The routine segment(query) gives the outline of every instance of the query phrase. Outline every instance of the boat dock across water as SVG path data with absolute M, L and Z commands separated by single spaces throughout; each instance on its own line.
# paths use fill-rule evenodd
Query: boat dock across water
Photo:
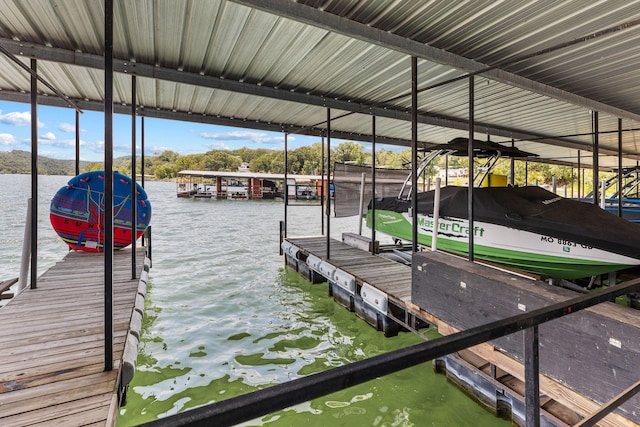
M 326 179 L 319 175 L 290 175 L 241 171 L 206 171 L 184 170 L 177 173 L 177 187 L 176 192 L 178 197 L 188 198 L 231 199 L 263 199 L 284 198 L 285 188 L 284 182 L 287 181 L 288 199 L 315 200 L 323 196 L 326 192 Z
M 346 234 L 341 241 L 325 237 L 287 237 L 282 244 L 286 264 L 314 283 L 328 282 L 329 293 L 341 304 L 390 337 L 403 329 L 422 334 L 429 325 L 435 326 L 440 334 L 446 335 L 574 298 L 576 293 L 540 281 L 476 263 L 469 263 L 466 259 L 439 252 L 416 252 L 411 257 L 411 266 L 371 253 L 372 243 L 365 238 Z M 541 421 L 546 425 L 558 426 L 575 425 L 592 414 L 621 394 L 640 387 L 637 368 L 640 364 L 640 321 L 636 310 L 616 304 L 606 302 L 592 308 L 540 325 L 539 396 Z M 523 331 L 500 339 L 484 343 L 433 361 L 436 367 L 492 411 L 521 425 L 525 424 L 525 369 L 523 353 Z M 640 425 L 640 396 L 635 395 L 598 423 L 603 426 L 619 426 Z M 357 248 L 344 242 L 354 242 Z
M 114 426 L 121 401 L 134 374 L 150 260 L 145 258 L 146 248 L 138 247 L 136 255 L 137 276 L 132 280 L 131 248 L 114 251 L 113 274 L 113 369 L 105 372 L 104 255 L 100 253 L 71 252 L 60 262 L 38 277 L 37 288 L 22 291 L 0 310 L 0 425 L 7 426 L 42 425 L 70 425 Z

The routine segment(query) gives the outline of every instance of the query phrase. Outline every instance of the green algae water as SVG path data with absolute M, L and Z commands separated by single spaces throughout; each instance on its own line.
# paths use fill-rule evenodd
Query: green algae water
M 286 267 L 279 253 L 279 221 L 283 218 L 284 204 L 280 201 L 224 201 L 180 199 L 176 197 L 174 183 L 147 182 L 145 186 L 152 206 L 153 256 L 137 370 L 118 418 L 118 427 L 131 426 L 235 396 L 418 343 L 422 339 L 411 333 L 402 333 L 389 339 L 328 297 L 326 283 L 313 285 Z M 246 422 L 245 426 L 490 426 L 511 424 L 492 415 L 440 375 L 435 374 L 431 362 Z M 3 202 L 0 226 L 0 258 L 3 279 L 17 276 L 27 198 L 30 192 L 30 176 L 0 175 L 0 198 Z M 40 200 L 39 268 L 41 272 L 66 255 L 67 248 L 48 224 L 48 203 L 59 187 L 66 184 L 70 177 L 48 177 L 39 181 Z M 289 236 L 318 235 L 321 231 L 320 207 L 289 207 Z M 331 234 L 338 239 L 343 231 L 357 231 L 357 218 L 337 219 L 331 218 Z

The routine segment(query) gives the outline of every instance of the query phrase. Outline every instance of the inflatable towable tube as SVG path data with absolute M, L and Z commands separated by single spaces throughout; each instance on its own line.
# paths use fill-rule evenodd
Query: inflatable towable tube
M 69 180 L 68 185 L 60 189 L 52 199 L 50 207 L 50 221 L 55 231 L 71 249 L 92 252 L 102 252 L 104 243 L 104 171 L 93 171 L 78 175 Z M 118 172 L 113 172 L 113 203 L 114 249 L 119 249 L 131 245 L 132 216 L 131 193 L 131 178 Z M 149 224 L 151 216 L 151 207 L 144 189 L 136 182 L 136 240 L 143 234 Z

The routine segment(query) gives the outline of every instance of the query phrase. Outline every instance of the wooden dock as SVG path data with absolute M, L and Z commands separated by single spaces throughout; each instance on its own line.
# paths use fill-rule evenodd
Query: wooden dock
M 145 248 L 137 248 L 138 277 L 131 280 L 131 249 L 114 252 L 113 294 L 114 332 L 113 370 L 104 373 L 104 255 L 81 252 L 71 252 L 61 261 L 38 278 L 37 289 L 26 289 L 0 310 L 0 425 L 13 427 L 31 425 L 114 426 L 119 406 L 118 397 L 121 375 L 126 342 L 138 343 L 128 337 L 135 311 L 143 309 L 139 292 L 146 291 Z M 138 349 L 126 349 L 129 353 Z
M 353 311 L 373 326 L 384 331 L 386 335 L 392 335 L 400 329 L 381 324 L 380 317 L 386 317 L 388 321 L 400 322 L 401 327 L 417 332 L 420 326 L 427 324 L 436 326 L 441 334 L 448 335 L 459 331 L 443 313 L 428 312 L 412 301 L 412 267 L 401 264 L 333 239 L 330 243 L 329 259 L 326 255 L 326 236 L 287 238 L 283 244 L 283 251 L 288 265 L 313 282 L 328 281 L 329 291 L 339 303 Z M 513 421 L 522 425 L 524 413 L 524 368 L 523 363 L 488 342 L 436 361 L 437 369 L 443 369 L 450 378 L 493 411 L 500 412 L 507 406 Z M 543 375 L 540 382 L 541 402 L 541 415 L 548 425 L 573 425 L 600 408 L 599 404 L 584 395 L 549 377 Z M 614 412 L 600 421 L 599 426 L 629 426 L 638 424 Z M 372 301 L 363 303 L 365 285 L 372 286 L 378 291 Z M 353 276 L 353 286 L 338 283 L 345 274 Z M 386 300 L 385 304 L 375 305 L 381 300 Z M 602 312 L 602 307 L 591 311 Z M 446 311 L 446 305 L 440 307 Z

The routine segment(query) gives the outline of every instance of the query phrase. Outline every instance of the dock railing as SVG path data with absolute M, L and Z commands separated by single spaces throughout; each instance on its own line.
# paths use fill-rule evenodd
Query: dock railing
M 270 413 L 338 391 L 489 341 L 520 331 L 525 331 L 526 426 L 540 426 L 538 374 L 539 370 L 537 330 L 540 324 L 568 315 L 640 289 L 640 277 L 612 287 L 606 290 L 581 296 L 528 312 L 493 322 L 412 346 L 283 383 L 149 422 L 143 426 L 230 426 L 251 420 Z M 579 422 L 581 427 L 592 426 L 637 393 L 640 389 L 640 381 L 603 406 L 595 413 Z

